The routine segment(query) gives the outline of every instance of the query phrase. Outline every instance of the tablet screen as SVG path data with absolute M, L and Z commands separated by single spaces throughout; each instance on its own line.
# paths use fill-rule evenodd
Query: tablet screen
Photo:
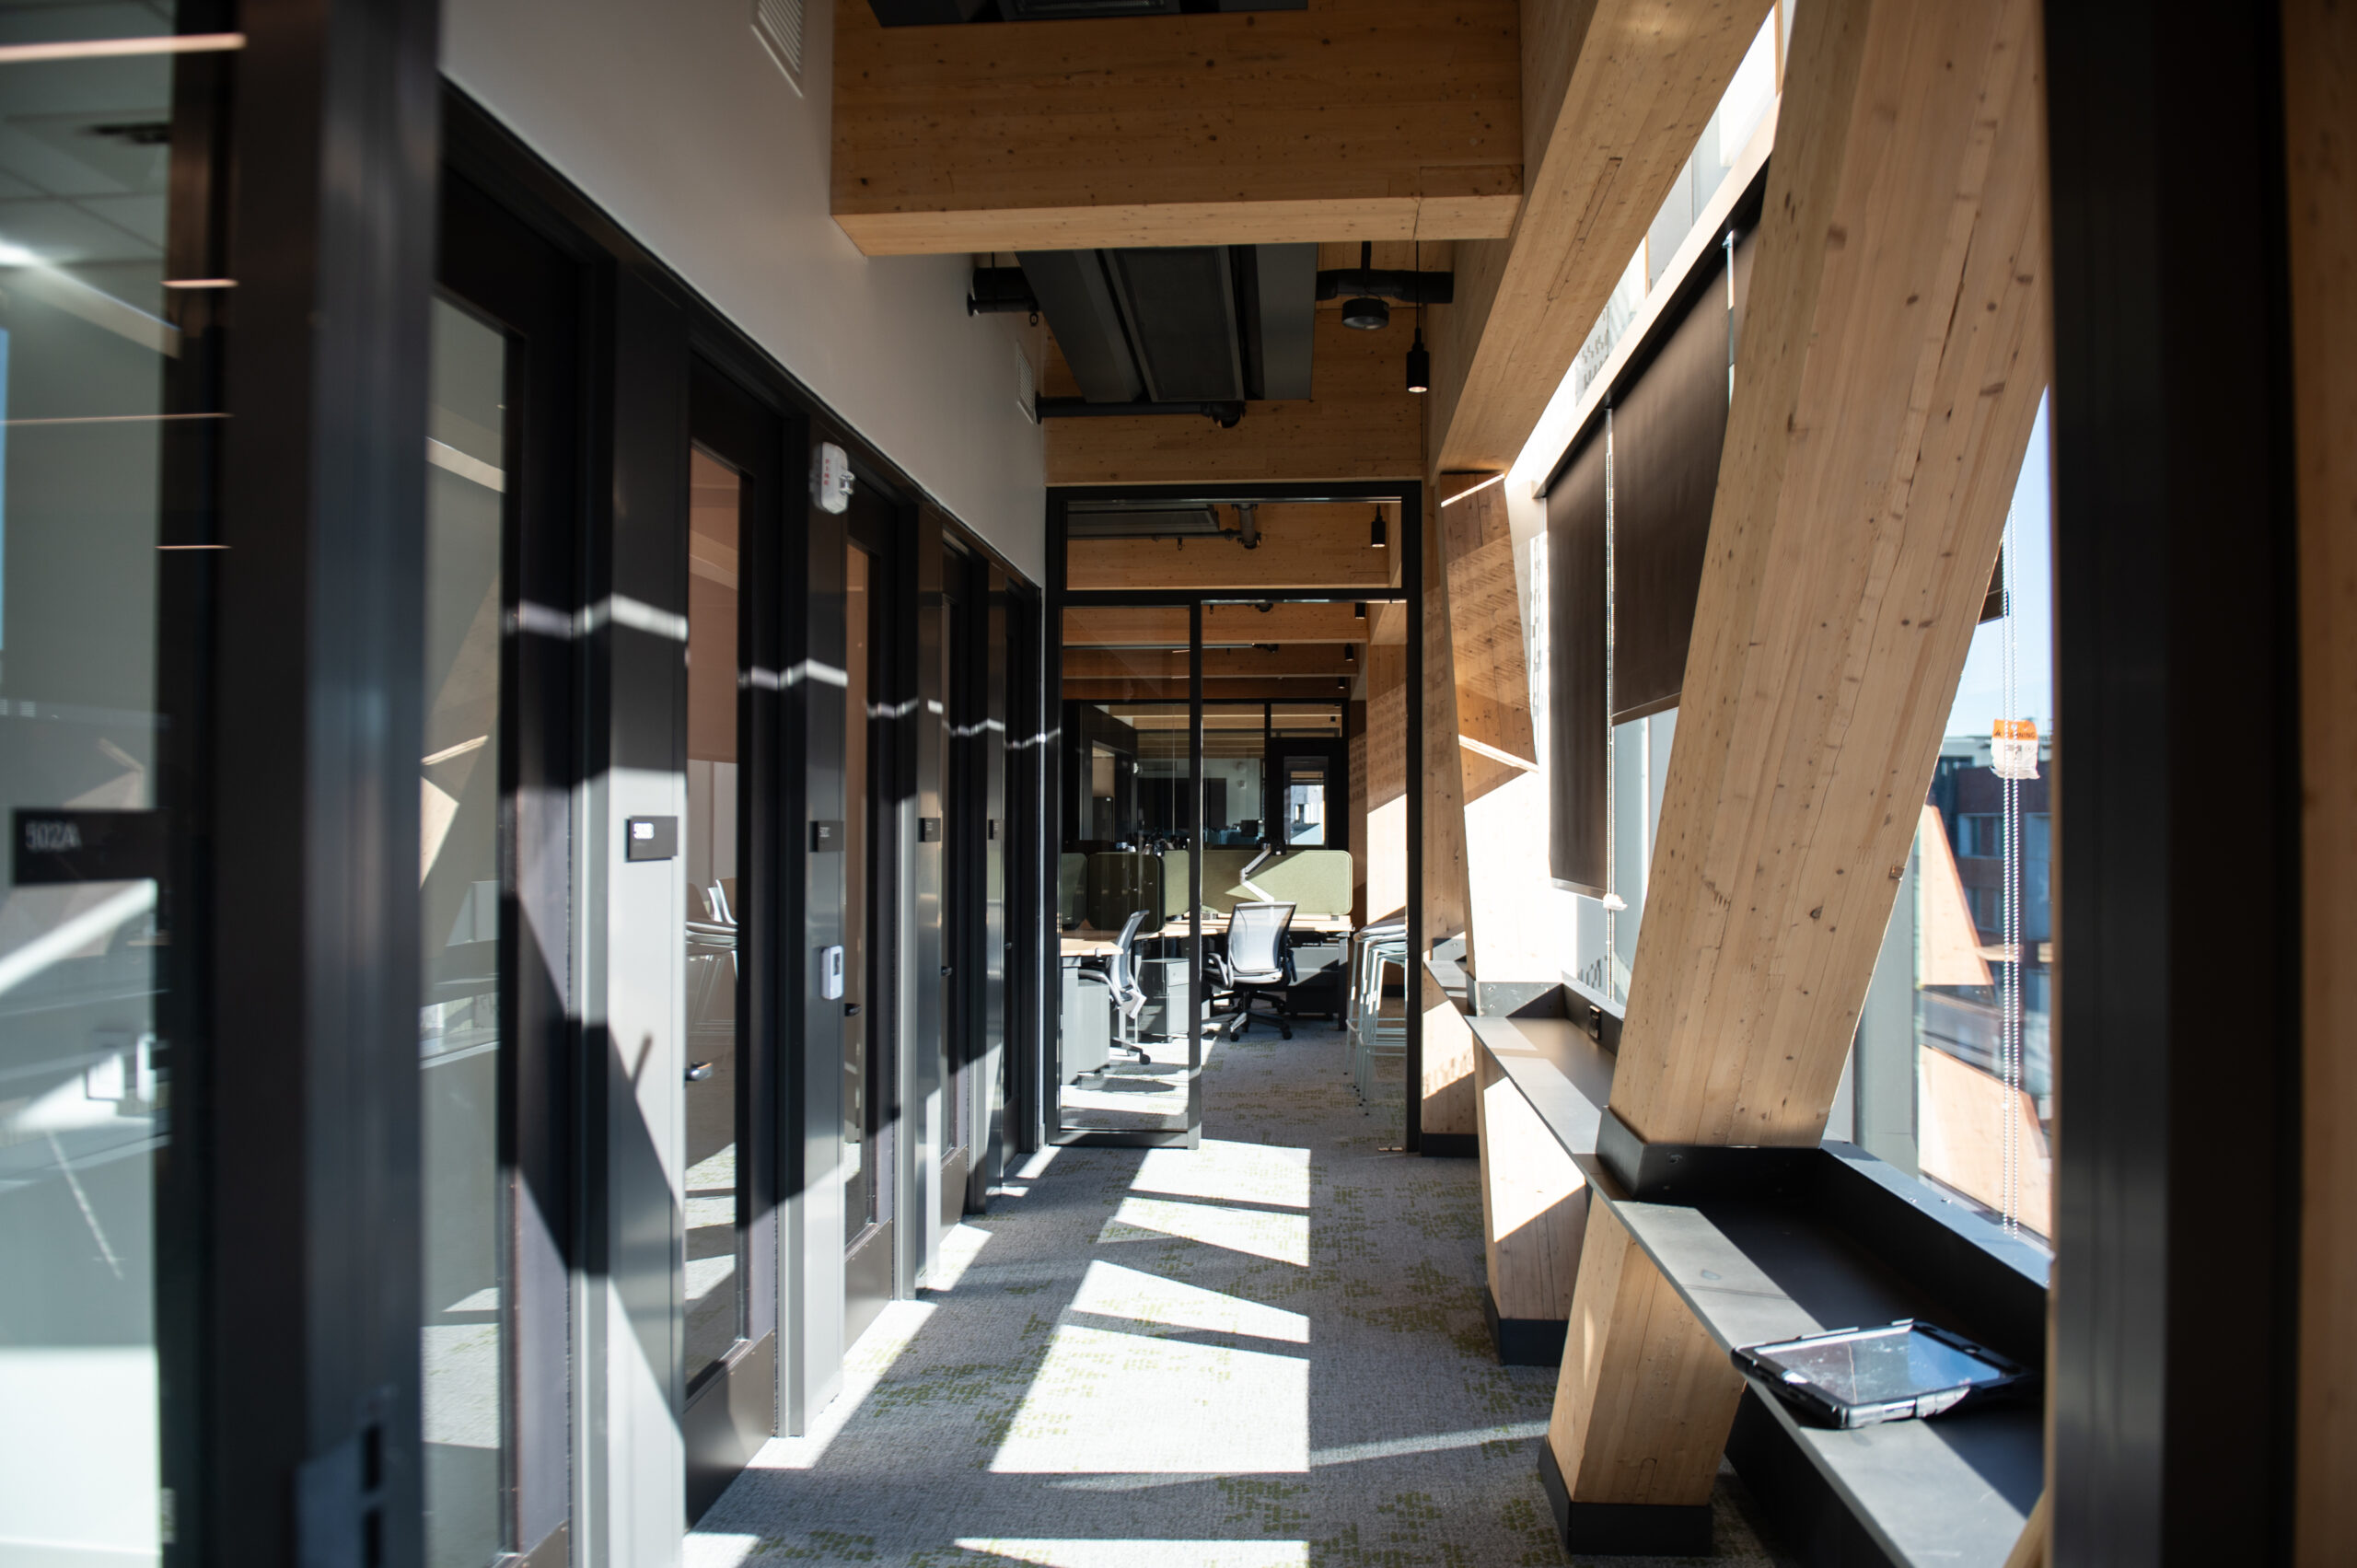
M 2005 1371 L 1935 1337 L 1916 1331 L 1911 1325 L 1823 1341 L 1762 1348 L 1760 1354 L 1782 1368 L 1785 1381 L 1808 1383 L 1844 1405 L 1863 1405 L 1910 1399 L 1925 1393 L 2004 1379 Z

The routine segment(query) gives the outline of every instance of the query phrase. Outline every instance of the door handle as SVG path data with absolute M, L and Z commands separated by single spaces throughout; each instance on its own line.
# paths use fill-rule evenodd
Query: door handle
M 854 1017 L 860 1016 L 862 1009 L 862 1004 L 855 1002 L 845 1002 L 844 1006 L 844 1016 L 849 1017 Z
M 685 1080 L 689 1083 L 702 1083 L 713 1077 L 716 1066 L 712 1061 L 691 1064 L 685 1072 Z

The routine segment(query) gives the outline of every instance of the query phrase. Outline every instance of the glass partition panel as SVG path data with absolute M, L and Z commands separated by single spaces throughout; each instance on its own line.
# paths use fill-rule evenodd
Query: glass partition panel
M 844 948 L 842 1113 L 846 1244 L 857 1240 L 878 1218 L 879 1176 L 871 1155 L 869 1088 L 875 1078 L 866 1007 L 870 993 L 868 965 L 871 772 L 871 699 L 875 642 L 874 561 L 866 552 L 854 545 L 846 547 L 844 755 L 843 941 Z
M 739 624 L 740 477 L 700 448 L 692 451 L 689 551 L 688 746 L 686 831 L 681 854 L 686 893 L 685 969 L 689 1064 L 685 1088 L 686 1374 L 691 1387 L 746 1334 L 738 1155 L 741 1121 L 738 1020 Z
M 424 1292 L 422 1336 L 426 1559 L 431 1568 L 478 1568 L 498 1555 L 509 1417 L 505 1392 L 512 1303 L 500 1145 L 507 960 L 502 936 L 505 737 L 501 646 L 508 342 L 504 333 L 446 300 L 433 309 L 426 557 L 424 752 L 422 761 L 420 1091 Z
M 1195 792 L 1202 749 L 1190 703 L 1190 612 L 1184 606 L 1095 606 L 1066 610 L 1062 711 L 1064 753 L 1057 906 L 1061 931 L 1056 1127 L 1061 1133 L 1184 1133 L 1198 1121 L 1201 1006 L 1193 1002 L 1197 923 L 1191 912 L 1192 877 L 1207 823 L 1228 831 L 1238 797 L 1256 819 L 1261 810 L 1257 761 L 1245 796 L 1231 796 L 1226 778 Z M 1260 705 L 1251 706 L 1249 735 L 1256 746 L 1260 735 Z
M 198 653 L 165 641 L 164 604 L 190 602 L 216 557 L 191 536 L 206 509 L 184 486 L 218 412 L 186 400 L 201 394 L 180 324 L 207 308 L 166 288 L 166 241 L 176 158 L 184 192 L 202 200 L 203 166 L 175 145 L 174 59 L 153 53 L 0 64 L 0 807 L 13 839 L 0 864 L 0 1562 L 154 1564 L 169 1540 L 175 1505 L 163 1467 L 161 1409 L 179 1393 L 159 1367 L 159 1262 L 189 1254 L 194 1238 L 166 1235 L 170 1204 L 192 1179 L 191 1152 L 173 1149 L 174 1088 L 202 1042 L 168 1028 L 163 1013 L 174 924 L 188 954 L 202 914 L 174 902 L 162 880 L 173 803 L 158 791 L 168 762 L 166 697 Z M 16 6 L 0 7 L 0 43 L 17 45 L 168 32 L 170 6 Z

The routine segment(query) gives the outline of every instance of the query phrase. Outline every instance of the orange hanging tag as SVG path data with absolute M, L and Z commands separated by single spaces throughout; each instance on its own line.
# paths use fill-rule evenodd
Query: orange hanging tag
M 2001 719 L 1994 722 L 1992 742 L 1991 767 L 1997 777 L 2016 780 L 2033 780 L 2038 777 L 2038 737 L 2035 721 Z

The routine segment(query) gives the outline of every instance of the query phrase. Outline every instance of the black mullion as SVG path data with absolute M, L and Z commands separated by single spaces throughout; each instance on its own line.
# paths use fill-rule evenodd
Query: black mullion
M 1203 806 L 1203 748 L 1202 605 L 1199 602 L 1190 605 L 1190 807 L 1191 837 L 1189 867 L 1190 979 L 1183 1026 L 1188 1032 L 1190 1069 L 1187 1121 L 1188 1147 L 1200 1143 L 1202 1117 L 1202 1089 L 1203 993 L 1202 872 L 1204 858 Z

